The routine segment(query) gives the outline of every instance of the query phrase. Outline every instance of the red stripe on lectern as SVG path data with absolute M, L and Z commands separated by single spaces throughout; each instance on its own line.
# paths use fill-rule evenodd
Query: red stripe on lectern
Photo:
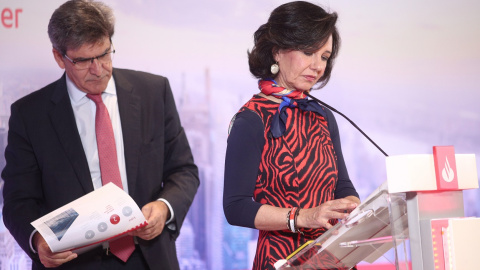
M 396 269 L 394 264 L 360 264 L 362 265 L 357 265 L 357 269 L 360 270 L 394 270 Z M 411 263 L 409 261 L 409 269 L 413 269 L 411 267 Z M 404 268 L 401 267 L 400 269 L 406 269 L 406 267 Z

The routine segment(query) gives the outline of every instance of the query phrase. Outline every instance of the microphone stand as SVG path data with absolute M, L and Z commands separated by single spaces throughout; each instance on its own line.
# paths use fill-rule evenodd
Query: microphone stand
M 306 95 L 318 103 L 326 107 L 332 111 L 333 111 L 345 118 L 348 121 L 359 131 L 374 145 L 387 157 L 388 157 L 388 154 L 381 149 L 376 143 L 359 128 L 355 123 L 342 113 L 337 110 L 329 105 L 318 99 L 310 94 L 311 93 L 304 92 Z

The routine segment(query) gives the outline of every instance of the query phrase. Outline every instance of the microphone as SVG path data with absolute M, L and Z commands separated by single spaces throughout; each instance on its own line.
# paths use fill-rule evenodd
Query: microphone
M 359 131 L 375 146 L 376 146 L 378 150 L 380 150 L 387 158 L 388 156 L 388 154 L 381 149 L 376 143 L 359 128 L 355 123 L 342 113 L 337 110 L 329 105 L 318 99 L 310 94 L 311 93 L 304 92 L 306 95 L 318 103 L 326 107 L 332 111 L 333 111 L 345 118 L 348 121 Z

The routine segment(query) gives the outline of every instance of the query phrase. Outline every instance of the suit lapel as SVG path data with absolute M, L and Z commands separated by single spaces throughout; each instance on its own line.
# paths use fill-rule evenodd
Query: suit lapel
M 138 94 L 137 89 L 122 75 L 125 71 L 114 69 L 113 74 L 115 82 L 117 94 L 119 110 L 122 128 L 124 147 L 124 151 L 128 184 L 129 192 L 132 197 L 135 193 L 136 181 L 138 165 L 138 159 L 141 141 L 140 130 L 141 124 L 140 97 Z
M 73 111 L 66 87 L 65 73 L 58 82 L 55 90 L 52 96 L 51 100 L 53 104 L 53 108 L 49 113 L 52 124 L 58 136 L 60 142 L 83 188 L 85 193 L 93 191 L 93 185 L 88 164 L 77 128 Z

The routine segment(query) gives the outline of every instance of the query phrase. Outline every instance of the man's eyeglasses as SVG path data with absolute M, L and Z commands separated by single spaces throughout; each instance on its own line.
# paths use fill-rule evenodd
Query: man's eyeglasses
M 79 58 L 73 59 L 69 58 L 65 53 L 64 57 L 70 61 L 74 66 L 75 68 L 79 70 L 86 69 L 90 68 L 91 64 L 94 62 L 95 58 L 99 63 L 104 64 L 110 63 L 113 59 L 113 58 L 115 51 L 113 44 L 112 45 L 111 50 L 108 51 L 101 55 L 95 57 L 89 58 Z

